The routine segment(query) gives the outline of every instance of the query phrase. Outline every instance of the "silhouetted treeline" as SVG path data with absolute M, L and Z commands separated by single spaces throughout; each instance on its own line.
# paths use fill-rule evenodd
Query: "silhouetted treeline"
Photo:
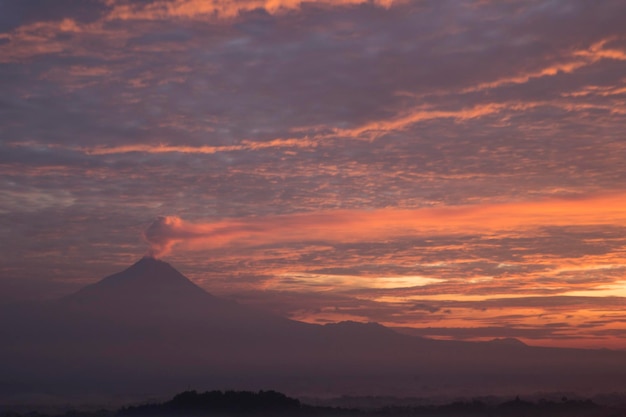
M 445 405 L 389 406 L 372 410 L 362 410 L 337 407 L 314 406 L 303 404 L 298 400 L 275 391 L 261 391 L 257 393 L 245 391 L 213 391 L 201 393 L 194 391 L 187 391 L 177 395 L 168 402 L 125 407 L 115 412 L 103 410 L 92 412 L 69 411 L 56 417 L 134 417 L 209 416 L 293 416 L 310 417 L 314 416 L 333 417 L 359 417 L 511 417 L 626 417 L 626 404 L 619 406 L 601 406 L 590 400 L 570 400 L 563 398 L 559 401 L 540 400 L 535 402 L 525 401 L 518 397 L 513 400 L 491 405 L 479 400 L 453 402 Z M 22 414 L 10 412 L 0 413 L 0 417 L 51 417 L 41 413 L 30 413 Z
M 536 402 L 525 401 L 518 398 L 498 404 L 488 404 L 479 400 L 467 401 L 459 401 L 441 405 L 401 407 L 389 406 L 373 411 L 376 416 L 452 416 L 477 417 L 481 416 L 498 417 L 552 416 L 591 417 L 614 417 L 621 416 L 626 417 L 626 409 L 619 409 L 611 407 L 603 407 L 590 400 L 570 400 L 564 399 L 559 402 L 544 400 L 540 400 Z
M 134 417 L 174 415 L 194 415 L 199 416 L 256 414 L 257 415 L 270 415 L 285 414 L 291 416 L 325 416 L 407 417 L 411 416 L 420 417 L 466 417 L 470 416 L 509 417 L 541 416 L 552 417 L 611 417 L 626 416 L 626 410 L 612 407 L 603 407 L 590 400 L 570 400 L 563 398 L 559 401 L 540 400 L 536 402 L 525 401 L 518 397 L 513 400 L 495 404 L 489 404 L 478 400 L 460 401 L 442 405 L 411 406 L 405 407 L 389 406 L 373 410 L 361 410 L 336 407 L 324 407 L 301 404 L 299 400 L 291 398 L 274 391 L 261 391 L 257 393 L 234 391 L 214 391 L 202 393 L 188 391 L 177 395 L 172 400 L 162 404 L 153 404 L 123 408 L 119 413 L 126 417 Z
M 300 401 L 275 391 L 261 391 L 257 393 L 246 391 L 213 391 L 202 393 L 194 391 L 187 391 L 177 395 L 170 401 L 160 404 L 151 404 L 127 407 L 120 410 L 119 414 L 126 417 L 137 416 L 176 415 L 187 415 L 262 414 L 287 414 L 291 415 L 314 411 L 316 407 L 302 405 Z

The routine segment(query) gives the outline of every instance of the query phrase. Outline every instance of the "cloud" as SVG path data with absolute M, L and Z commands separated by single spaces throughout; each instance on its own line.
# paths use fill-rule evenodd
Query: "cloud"
M 316 142 L 303 138 L 299 139 L 293 138 L 291 139 L 275 139 L 268 141 L 260 142 L 256 142 L 245 140 L 239 145 L 222 146 L 195 146 L 173 145 L 160 144 L 156 145 L 152 144 L 145 144 L 114 146 L 102 146 L 94 148 L 76 148 L 76 150 L 84 152 L 89 155 L 102 155 L 132 153 L 155 153 L 153 154 L 166 153 L 201 154 L 214 154 L 219 152 L 250 151 L 265 149 L 298 148 L 307 148 L 316 146 Z
M 440 307 L 429 304 L 423 303 L 416 303 L 411 307 L 411 310 L 421 311 L 425 311 L 431 313 L 435 313 L 441 310 L 441 308 Z
M 303 3 L 334 7 L 349 6 L 372 3 L 384 7 L 389 7 L 395 2 L 391 0 L 338 0 L 244 0 L 232 1 L 224 0 L 207 2 L 202 0 L 158 0 L 149 2 L 145 4 L 133 4 L 132 2 L 112 0 L 108 2 L 115 5 L 107 19 L 136 20 L 158 20 L 172 18 L 191 18 L 214 17 L 225 19 L 233 18 L 243 13 L 258 10 L 263 10 L 271 14 L 300 9 Z
M 106 2 L 98 0 L 55 0 L 53 3 L 45 0 L 31 0 L 27 2 L 19 0 L 3 0 L 0 4 L 0 33 L 9 31 L 17 27 L 35 22 L 71 19 L 86 23 L 94 21 L 101 17 L 108 9 Z
M 1 275 L 92 282 L 129 264 L 150 245 L 152 255 L 166 256 L 194 280 L 215 291 L 271 291 L 275 297 L 292 290 L 293 298 L 284 311 L 309 321 L 354 318 L 438 327 L 490 326 L 489 321 L 519 324 L 512 316 L 558 323 L 583 324 L 599 316 L 602 305 L 560 301 L 549 296 L 582 294 L 611 304 L 605 295 L 623 294 L 625 149 L 625 2 L 575 0 L 546 2 L 510 1 L 338 1 L 60 0 L 0 1 L 0 165 L 0 241 L 12 242 L 0 255 Z M 455 306 L 450 301 L 482 302 L 503 297 L 486 310 Z M 518 306 L 511 296 L 537 296 L 536 305 Z M 303 293 L 319 296 L 305 309 L 297 310 Z M 411 308 L 418 304 L 439 306 L 435 313 Z M 170 213 L 177 216 L 159 218 L 145 231 L 146 220 Z M 330 292 L 344 297 L 330 301 Z
M 34 189 L 30 190 L 24 189 L 4 190 L 0 189 L 0 214 L 5 214 L 21 210 L 26 211 L 40 211 L 52 207 L 68 207 L 72 205 L 76 202 L 70 192 L 48 192 L 44 190 Z
M 186 242 L 188 248 L 249 247 L 295 242 L 331 242 L 338 243 L 366 241 L 383 241 L 391 237 L 466 234 L 470 233 L 487 234 L 496 232 L 514 234 L 524 230 L 550 226 L 620 224 L 626 223 L 626 195 L 612 195 L 573 198 L 569 199 L 547 199 L 538 201 L 502 204 L 482 204 L 408 210 L 392 209 L 368 210 L 341 210 L 285 215 L 240 218 L 201 223 L 190 223 L 175 216 L 159 217 L 146 231 L 145 236 L 156 254 L 166 254 L 176 242 Z
M 149 256 L 160 257 L 169 253 L 173 245 L 178 242 L 184 240 L 196 239 L 206 236 L 211 232 L 204 227 L 196 225 L 191 225 L 183 221 L 179 218 L 175 216 L 161 216 L 153 221 L 143 234 L 144 239 L 149 243 L 150 247 L 148 254 Z

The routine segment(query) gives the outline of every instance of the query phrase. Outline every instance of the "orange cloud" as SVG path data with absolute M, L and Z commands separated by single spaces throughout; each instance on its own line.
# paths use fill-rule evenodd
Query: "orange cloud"
M 86 148 L 84 147 L 76 149 L 88 155 L 99 155 L 120 154 L 136 152 L 159 154 L 160 153 L 208 154 L 213 154 L 221 152 L 225 152 L 266 149 L 273 148 L 306 148 L 318 146 L 316 142 L 307 138 L 279 138 L 264 142 L 258 142 L 243 140 L 240 145 L 220 146 L 195 146 L 181 145 L 159 144 L 133 144 L 117 146 L 98 147 Z
M 471 107 L 458 110 L 438 110 L 430 108 L 419 108 L 406 112 L 398 117 L 390 120 L 382 120 L 370 122 L 362 126 L 352 129 L 339 129 L 335 130 L 336 135 L 341 136 L 358 137 L 364 134 L 375 135 L 391 131 L 404 129 L 416 123 L 430 120 L 447 118 L 461 121 L 483 117 L 492 114 L 497 113 L 511 105 L 503 103 L 491 103 L 483 105 L 478 105 Z M 525 105 L 529 107 L 532 105 Z
M 170 18 L 172 17 L 190 19 L 202 17 L 233 18 L 245 12 L 262 9 L 271 14 L 300 9 L 303 3 L 315 4 L 329 6 L 347 6 L 371 3 L 370 0 L 255 0 L 234 1 L 226 0 L 211 1 L 195 0 L 157 1 L 143 7 L 126 4 L 116 5 L 114 0 L 108 2 L 115 6 L 107 19 L 119 19 L 123 20 L 140 19 L 154 20 Z M 374 0 L 373 3 L 379 6 L 387 8 L 392 6 L 395 0 Z
M 626 195 L 563 199 L 546 199 L 541 201 L 500 204 L 483 204 L 427 208 L 408 210 L 397 209 L 363 210 L 343 210 L 272 216 L 227 219 L 213 222 L 191 223 L 174 216 L 160 218 L 151 225 L 145 235 L 155 254 L 161 255 L 168 252 L 175 243 L 183 242 L 188 249 L 207 249 L 223 247 L 249 247 L 296 242 L 311 242 L 318 241 L 337 242 L 378 241 L 396 237 L 441 234 L 461 234 L 470 233 L 483 234 L 508 232 L 513 234 L 517 232 L 544 226 L 591 225 L 626 225 Z
M 574 51 L 570 56 L 562 62 L 556 62 L 534 71 L 517 74 L 492 81 L 487 82 L 465 89 L 460 92 L 464 93 L 478 91 L 495 88 L 505 85 L 526 83 L 533 79 L 551 76 L 554 76 L 560 73 L 571 73 L 577 70 L 595 63 L 603 59 L 626 60 L 626 52 L 618 49 L 605 49 L 604 47 L 611 39 L 605 39 L 592 45 L 587 49 Z

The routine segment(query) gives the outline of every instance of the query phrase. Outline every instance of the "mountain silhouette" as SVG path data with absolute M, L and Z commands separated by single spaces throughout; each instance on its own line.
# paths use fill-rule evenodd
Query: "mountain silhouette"
M 229 309 L 241 312 L 242 308 L 235 308 L 234 303 L 213 296 L 195 284 L 166 262 L 150 257 L 145 257 L 121 272 L 109 276 L 94 284 L 87 286 L 75 293 L 61 299 L 59 304 L 63 308 L 101 316 L 120 316 L 126 320 L 147 319 L 150 315 L 154 318 L 170 318 L 205 319 L 215 318 L 215 315 L 231 314 L 235 311 L 220 311 Z
M 88 303 L 106 301 L 125 301 L 120 297 L 142 297 L 146 295 L 158 296 L 160 299 L 183 298 L 187 301 L 196 299 L 200 297 L 206 299 L 209 294 L 195 284 L 166 262 L 150 257 L 145 257 L 123 271 L 107 277 L 94 284 L 89 285 L 66 298 L 67 301 L 82 302 Z
M 289 356 L 288 352 L 280 353 L 284 349 L 279 343 L 291 334 L 297 335 L 310 325 L 294 321 L 214 296 L 195 284 L 166 262 L 150 257 L 145 257 L 125 270 L 107 277 L 61 300 L 57 306 L 71 322 L 71 317 L 81 317 L 81 321 L 89 319 L 92 340 L 96 337 L 102 346 L 107 346 L 115 339 L 121 346 L 130 340 L 136 346 L 149 345 L 150 354 L 163 363 L 172 363 L 172 367 L 196 368 L 200 364 L 210 364 L 212 369 L 220 368 L 226 372 L 232 368 L 257 367 L 264 363 L 274 363 L 281 354 L 284 359 Z
M 188 279 L 166 262 L 146 257 L 124 270 L 103 279 L 53 303 L 1 312 L 0 323 L 5 341 L 0 347 L 0 402 L 18 395 L 50 395 L 83 397 L 96 394 L 108 396 L 166 394 L 191 387 L 202 389 L 276 389 L 293 394 L 370 394 L 419 395 L 438 393 L 493 393 L 501 389 L 506 393 L 555 389 L 626 388 L 626 352 L 566 349 L 536 348 L 509 340 L 483 343 L 433 340 L 400 334 L 379 324 L 350 322 L 316 325 L 295 321 L 211 295 Z
M 505 338 L 497 338 L 490 340 L 490 343 L 496 344 L 513 345 L 522 346 L 526 346 L 526 344 L 518 339 L 509 337 Z
M 199 287 L 167 263 L 163 261 L 148 257 L 145 257 L 128 268 L 120 272 L 107 277 L 96 283 L 85 287 L 77 292 L 64 298 L 61 302 L 69 306 L 80 307 L 93 310 L 100 309 L 107 312 L 111 312 L 121 308 L 135 307 L 139 311 L 143 309 L 151 310 L 164 309 L 175 309 L 199 303 L 213 303 L 221 301 Z

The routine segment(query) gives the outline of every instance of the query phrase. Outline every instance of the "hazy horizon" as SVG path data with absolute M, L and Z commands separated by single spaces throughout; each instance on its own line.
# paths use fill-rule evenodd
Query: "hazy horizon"
M 476 341 L 515 337 L 528 345 L 626 349 L 626 33 L 626 1 L 545 0 L 250 0 L 209 2 L 200 0 L 0 0 L 0 241 L 0 303 L 58 298 L 124 269 L 148 253 L 168 261 L 207 292 L 299 321 L 320 324 L 351 320 L 406 328 L 427 338 Z

